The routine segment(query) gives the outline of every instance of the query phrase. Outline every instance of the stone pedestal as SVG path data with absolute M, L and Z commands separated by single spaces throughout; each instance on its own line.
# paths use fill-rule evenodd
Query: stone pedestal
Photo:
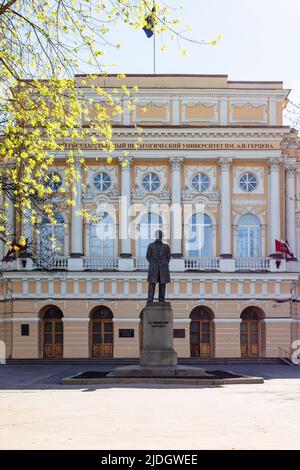
M 177 355 L 173 348 L 173 314 L 170 302 L 154 302 L 146 305 L 146 306 L 143 310 L 143 348 L 140 355 L 140 365 L 145 366 L 177 366 Z
M 173 348 L 173 312 L 170 302 L 155 302 L 151 303 L 147 303 L 143 311 L 143 348 L 140 355 L 140 366 L 132 366 L 118 367 L 107 376 L 114 377 L 142 378 L 149 377 L 196 377 L 206 375 L 205 370 L 199 367 L 177 366 L 177 355 Z

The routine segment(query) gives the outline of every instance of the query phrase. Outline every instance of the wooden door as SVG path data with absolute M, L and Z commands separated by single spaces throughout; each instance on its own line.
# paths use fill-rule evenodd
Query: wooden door
M 258 320 L 244 320 L 241 324 L 241 357 L 258 357 L 260 354 L 259 341 L 260 343 L 260 324 Z
M 191 357 L 208 357 L 212 356 L 212 322 L 209 320 L 192 320 L 190 328 L 190 341 Z
M 92 320 L 91 331 L 92 355 L 92 357 L 103 357 L 107 356 L 112 357 L 113 355 L 113 324 L 111 320 L 95 319 Z
M 61 319 L 45 319 L 44 322 L 43 347 L 43 358 L 58 358 L 63 357 L 63 323 Z

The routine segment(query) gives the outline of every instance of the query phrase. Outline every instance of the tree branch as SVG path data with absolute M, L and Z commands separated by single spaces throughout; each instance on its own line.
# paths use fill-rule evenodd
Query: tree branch
M 7 3 L 0 7 L 0 15 L 1 15 L 7 10 L 15 3 L 16 3 L 17 0 L 9 0 Z

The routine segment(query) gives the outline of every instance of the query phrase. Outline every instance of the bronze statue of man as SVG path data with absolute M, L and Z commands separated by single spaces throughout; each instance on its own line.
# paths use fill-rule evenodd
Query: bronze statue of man
M 163 234 L 161 230 L 155 231 L 155 236 L 156 240 L 149 244 L 147 251 L 146 257 L 149 263 L 148 276 L 147 280 L 149 284 L 148 287 L 148 302 L 153 302 L 154 298 L 155 291 L 155 287 L 156 283 L 159 283 L 159 302 L 165 302 L 165 298 L 166 284 L 170 282 L 169 262 L 170 260 L 170 249 L 168 244 L 162 242 Z

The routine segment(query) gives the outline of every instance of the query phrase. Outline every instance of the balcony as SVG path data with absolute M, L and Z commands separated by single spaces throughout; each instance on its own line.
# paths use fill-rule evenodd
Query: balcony
M 260 257 L 256 258 L 236 258 L 235 261 L 235 267 L 236 271 L 270 271 L 270 258 L 267 258 Z
M 185 270 L 188 271 L 219 271 L 219 258 L 209 257 L 188 257 L 190 258 L 185 258 L 184 262 Z
M 79 271 L 148 271 L 148 262 L 145 257 L 137 257 L 126 259 L 118 257 L 92 257 L 72 258 L 68 256 L 53 256 L 48 258 L 45 262 L 40 261 L 37 263 L 28 258 L 24 264 L 24 259 L 16 259 L 9 262 L 0 262 L 0 272 L 30 270 Z M 174 272 L 271 272 L 279 272 L 292 271 L 287 263 L 287 268 L 283 259 L 283 267 L 279 270 L 271 259 L 263 257 L 251 258 L 236 258 L 231 260 L 232 269 L 227 269 L 222 266 L 223 260 L 217 257 L 184 257 L 186 258 L 176 259 L 176 263 L 172 265 L 172 260 L 169 268 Z
M 83 257 L 83 269 L 86 270 L 108 270 L 110 271 L 119 270 L 119 268 L 118 257 Z

